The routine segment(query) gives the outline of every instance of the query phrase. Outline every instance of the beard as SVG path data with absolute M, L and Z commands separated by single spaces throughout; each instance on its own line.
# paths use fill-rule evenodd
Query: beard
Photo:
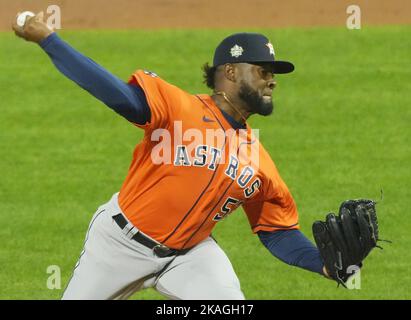
M 266 101 L 256 90 L 252 89 L 249 85 L 242 81 L 240 85 L 239 97 L 249 108 L 249 112 L 253 114 L 259 114 L 265 116 L 272 114 L 274 107 L 272 99 Z

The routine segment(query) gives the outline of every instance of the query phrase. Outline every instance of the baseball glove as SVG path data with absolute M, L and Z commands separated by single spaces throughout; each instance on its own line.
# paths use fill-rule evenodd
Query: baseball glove
M 324 221 L 315 221 L 312 226 L 313 235 L 323 261 L 330 277 L 345 287 L 345 283 L 352 274 L 352 272 L 362 267 L 362 262 L 374 247 L 382 248 L 376 244 L 380 240 L 378 236 L 378 221 L 374 201 L 365 199 L 349 200 L 343 202 L 340 206 L 338 216 L 333 213 L 328 213 Z

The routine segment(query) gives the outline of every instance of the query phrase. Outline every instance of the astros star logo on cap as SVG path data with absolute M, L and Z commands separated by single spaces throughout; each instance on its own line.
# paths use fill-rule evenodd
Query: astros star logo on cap
M 232 57 L 238 58 L 238 57 L 242 55 L 243 51 L 244 51 L 242 47 L 237 45 L 237 44 L 231 48 L 230 52 Z
M 271 53 L 274 57 L 275 54 L 273 46 L 271 43 L 267 43 L 266 45 L 269 49 L 270 51 L 270 55 Z

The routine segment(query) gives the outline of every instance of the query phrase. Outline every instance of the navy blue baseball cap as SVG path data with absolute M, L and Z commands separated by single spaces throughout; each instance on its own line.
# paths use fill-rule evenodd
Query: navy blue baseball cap
M 261 34 L 255 33 L 238 33 L 229 36 L 222 41 L 217 47 L 214 54 L 213 65 L 215 67 L 229 63 L 271 63 L 273 67 L 273 72 L 280 74 L 289 73 L 294 70 L 294 66 L 291 62 L 275 60 L 275 52 L 273 46 L 267 37 Z

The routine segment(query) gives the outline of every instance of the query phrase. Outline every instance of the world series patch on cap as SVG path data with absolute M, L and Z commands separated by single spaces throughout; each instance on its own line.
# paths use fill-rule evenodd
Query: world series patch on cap
M 214 67 L 228 63 L 260 63 L 267 62 L 272 63 L 274 73 L 289 73 L 294 70 L 294 66 L 291 62 L 275 60 L 275 53 L 273 45 L 268 38 L 261 34 L 255 33 L 238 33 L 229 36 L 222 41 L 217 47 L 215 51 L 213 62 Z

